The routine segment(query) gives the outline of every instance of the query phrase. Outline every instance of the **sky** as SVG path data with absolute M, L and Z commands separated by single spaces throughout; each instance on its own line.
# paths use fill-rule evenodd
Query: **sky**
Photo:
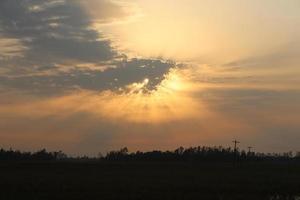
M 240 141 L 240 148 L 245 149 L 250 145 L 257 151 L 272 152 L 300 151 L 300 17 L 300 0 L 185 0 L 0 0 L 0 147 L 27 151 L 33 151 L 45 148 L 49 150 L 62 150 L 71 155 L 95 155 L 127 146 L 130 151 L 143 150 L 171 150 L 181 146 L 232 146 L 232 140 L 236 139 Z

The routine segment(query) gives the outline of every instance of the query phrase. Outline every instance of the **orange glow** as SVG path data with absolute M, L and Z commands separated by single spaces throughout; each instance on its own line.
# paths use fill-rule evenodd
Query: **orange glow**
M 184 81 L 176 70 L 173 70 L 166 76 L 164 81 L 157 87 L 157 89 L 148 93 L 141 93 L 142 89 L 148 84 L 149 80 L 145 79 L 142 83 L 137 83 L 130 85 L 131 91 L 127 94 L 115 94 L 112 92 L 106 92 L 96 98 L 98 98 L 93 102 L 98 102 L 100 108 L 99 113 L 109 117 L 112 119 L 121 119 L 133 122 L 142 123 L 160 123 L 177 120 L 196 117 L 199 113 L 194 111 L 201 107 L 200 102 L 194 102 L 192 98 L 187 94 L 188 88 L 188 83 Z M 110 98 L 110 102 L 106 100 Z
M 9 109 L 4 107 L 0 109 L 1 113 L 6 111 L 10 113 L 16 112 L 31 116 L 40 117 L 56 114 L 63 119 L 75 113 L 82 112 L 94 113 L 94 114 L 108 118 L 112 120 L 120 120 L 139 123 L 161 123 L 171 121 L 196 117 L 199 113 L 199 111 L 204 112 L 203 108 L 200 109 L 201 106 L 199 101 L 195 102 L 188 94 L 190 89 L 189 83 L 181 77 L 179 70 L 172 70 L 155 90 L 144 93 L 145 88 L 149 82 L 149 79 L 146 79 L 140 83 L 134 83 L 127 86 L 127 92 L 121 93 L 116 93 L 112 91 L 107 91 L 99 93 L 84 90 L 72 94 L 31 103 L 19 105 Z

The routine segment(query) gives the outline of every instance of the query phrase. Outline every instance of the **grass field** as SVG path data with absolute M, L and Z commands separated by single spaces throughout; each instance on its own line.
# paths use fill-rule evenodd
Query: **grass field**
M 5 200 L 14 199 L 30 199 L 34 200 L 55 199 L 80 199 L 84 200 L 89 199 L 138 199 L 142 200 L 153 199 L 175 200 L 180 199 L 297 199 L 295 197 L 300 194 L 300 164 L 295 164 L 282 163 L 278 164 L 270 163 L 242 163 L 236 166 L 231 163 L 202 163 L 180 162 L 77 162 L 12 162 L 0 163 L 0 187 L 1 189 L 0 198 Z

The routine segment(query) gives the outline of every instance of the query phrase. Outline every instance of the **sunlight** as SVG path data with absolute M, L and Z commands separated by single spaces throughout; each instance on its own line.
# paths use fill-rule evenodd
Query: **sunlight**
M 182 119 L 195 117 L 198 113 L 195 112 L 199 106 L 199 102 L 194 102 L 192 98 L 186 93 L 188 87 L 188 83 L 185 83 L 178 70 L 171 70 L 165 77 L 165 78 L 157 88 L 157 89 L 149 92 L 143 93 L 147 84 L 151 80 L 147 79 L 140 83 L 135 83 L 127 87 L 131 89 L 129 93 L 117 94 L 111 92 L 107 92 L 99 96 L 100 99 L 110 96 L 110 101 L 100 100 L 102 108 L 100 112 L 113 119 L 121 119 L 134 122 L 145 123 L 160 123 Z M 111 111 L 115 109 L 115 113 Z
M 173 71 L 174 72 L 169 73 L 165 80 L 165 81 L 162 82 L 162 87 L 164 87 L 171 90 L 175 91 L 179 91 L 184 89 L 184 84 L 182 78 L 177 74 L 179 73 L 177 73 Z
M 139 83 L 134 83 L 127 86 L 126 90 L 117 92 L 108 90 L 100 93 L 86 90 L 81 90 L 65 96 L 53 98 L 45 101 L 40 101 L 28 104 L 24 104 L 20 107 L 15 106 L 16 112 L 21 110 L 25 113 L 29 113 L 32 115 L 36 111 L 39 117 L 51 115 L 58 113 L 61 118 L 66 118 L 70 115 L 81 112 L 94 114 L 99 117 L 108 119 L 114 121 L 125 121 L 133 123 L 140 123 L 159 124 L 178 120 L 191 119 L 199 116 L 199 110 L 204 116 L 205 108 L 201 104 L 199 100 L 195 101 L 189 94 L 189 83 L 183 78 L 178 69 L 172 69 L 158 87 L 154 90 L 149 91 L 146 86 L 151 81 L 147 78 Z M 11 108 L 9 112 L 13 112 Z
M 143 93 L 143 90 L 144 92 L 146 86 L 148 85 L 149 81 L 149 79 L 148 78 L 144 79 L 142 82 L 138 82 L 128 85 L 126 88 L 130 94 L 137 93 Z M 119 89 L 122 91 L 122 88 Z

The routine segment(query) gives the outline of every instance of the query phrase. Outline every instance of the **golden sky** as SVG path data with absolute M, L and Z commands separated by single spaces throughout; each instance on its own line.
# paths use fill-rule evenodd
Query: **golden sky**
M 2 0 L 0 6 L 0 136 L 1 146 L 24 150 L 36 150 L 44 147 L 53 150 L 62 150 L 72 154 L 84 154 L 93 155 L 126 146 L 131 150 L 171 149 L 181 146 L 210 145 L 220 145 L 229 146 L 233 139 L 241 140 L 241 147 L 253 146 L 260 151 L 278 151 L 299 150 L 300 112 L 299 102 L 300 98 L 300 2 L 296 0 L 229 0 L 225 1 L 215 0 L 132 0 L 66 0 L 18 1 Z

